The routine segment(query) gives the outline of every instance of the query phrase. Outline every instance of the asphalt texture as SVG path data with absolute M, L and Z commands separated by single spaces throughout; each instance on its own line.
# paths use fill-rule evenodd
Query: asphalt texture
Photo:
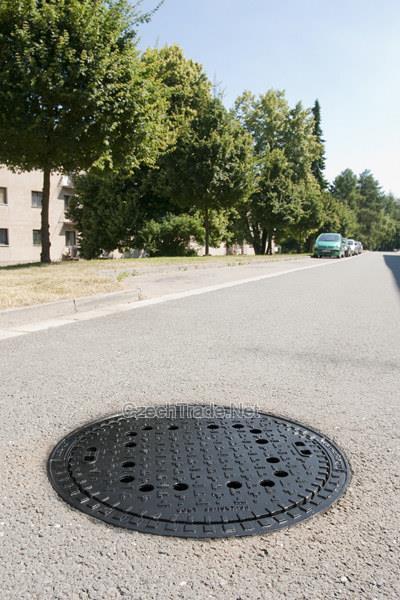
M 296 272 L 243 285 L 0 341 L 0 447 L 2 468 L 0 482 L 0 597 L 8 599 L 176 599 L 252 599 L 399 598 L 400 518 L 398 509 L 400 493 L 400 317 L 400 255 L 370 253 L 328 266 Z M 71 430 L 101 416 L 129 407 L 182 402 L 246 405 L 297 420 L 326 434 L 345 452 L 352 467 L 352 479 L 346 494 L 327 511 L 291 528 L 260 536 L 202 541 L 154 536 L 114 528 L 74 510 L 58 498 L 47 480 L 46 458 L 57 441 Z

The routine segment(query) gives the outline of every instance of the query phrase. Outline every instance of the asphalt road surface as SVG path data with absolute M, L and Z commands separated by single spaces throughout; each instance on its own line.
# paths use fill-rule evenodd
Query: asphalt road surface
M 0 482 L 0 551 L 1 597 L 7 599 L 141 599 L 198 598 L 251 599 L 399 598 L 400 400 L 400 255 L 371 253 L 333 264 L 264 280 L 0 341 L 0 448 L 2 463 Z M 69 431 L 90 420 L 121 410 L 127 404 L 142 406 L 173 402 L 246 404 L 298 420 L 327 434 L 343 449 L 352 465 L 353 477 L 347 492 L 330 510 L 289 529 L 262 536 L 203 541 L 153 536 L 114 528 L 71 509 L 53 491 L 46 477 L 46 459 L 54 444 Z

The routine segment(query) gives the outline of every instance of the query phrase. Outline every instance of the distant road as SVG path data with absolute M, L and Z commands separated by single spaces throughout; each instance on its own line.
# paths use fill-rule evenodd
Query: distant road
M 330 266 L 314 268 L 93 319 L 1 341 L 0 416 L 0 450 L 2 457 L 0 536 L 0 573 L 2 577 L 2 596 L 12 599 L 51 598 L 205 599 L 390 598 L 400 598 L 398 571 L 400 551 L 398 504 L 400 489 L 400 254 L 368 253 Z M 71 429 L 102 415 L 123 410 L 124 404 L 146 405 L 175 402 L 247 404 L 301 421 L 332 437 L 348 456 L 354 475 L 346 495 L 326 513 L 273 535 L 202 542 L 152 536 L 111 528 L 69 508 L 56 497 L 46 478 L 46 458 L 53 445 Z

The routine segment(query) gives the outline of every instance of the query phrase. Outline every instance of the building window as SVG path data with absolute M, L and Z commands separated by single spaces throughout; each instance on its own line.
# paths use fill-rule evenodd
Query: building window
M 65 244 L 67 247 L 76 246 L 76 232 L 72 230 L 68 230 L 66 231 L 65 232 Z
M 33 245 L 41 245 L 41 230 L 39 229 L 33 229 Z
M 0 228 L 0 246 L 8 246 L 9 244 L 8 229 Z
M 40 208 L 42 207 L 42 203 L 43 193 L 40 191 L 32 191 L 32 207 L 35 208 Z
M 70 203 L 72 198 L 72 195 L 64 195 L 64 211 L 65 215 L 67 215 L 70 207 Z
M 1 187 L 0 188 L 0 206 L 3 205 L 7 205 L 8 203 L 7 192 L 7 188 Z

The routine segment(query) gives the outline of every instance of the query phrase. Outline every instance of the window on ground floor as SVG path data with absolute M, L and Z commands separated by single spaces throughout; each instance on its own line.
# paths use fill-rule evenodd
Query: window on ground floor
M 0 228 L 0 245 L 9 245 L 9 242 L 8 229 L 2 228 Z
M 41 245 L 41 230 L 39 229 L 33 229 L 32 234 L 33 232 L 33 245 Z
M 76 246 L 76 232 L 73 230 L 69 230 L 65 231 L 65 245 L 68 247 L 72 246 Z
M 8 203 L 7 192 L 7 188 L 3 187 L 0 187 L 0 206 L 3 205 L 7 205 Z
M 43 195 L 42 191 L 33 191 L 31 192 L 32 200 L 32 207 L 35 208 L 41 208 L 42 206 L 42 201 Z

